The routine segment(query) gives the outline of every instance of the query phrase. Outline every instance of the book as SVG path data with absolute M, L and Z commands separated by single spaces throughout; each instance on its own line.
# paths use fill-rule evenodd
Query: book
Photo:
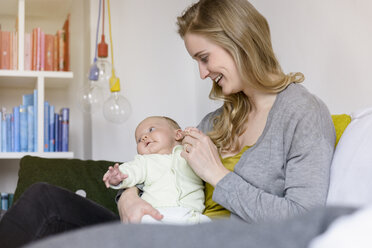
M 28 106 L 29 105 L 33 105 L 34 103 L 34 94 L 32 93 L 30 94 L 26 94 L 22 95 L 22 105 L 24 105 Z
M 33 105 L 34 107 L 34 152 L 37 152 L 38 150 L 38 116 L 38 93 L 37 89 L 34 89 Z
M 52 36 L 54 37 L 54 49 L 53 64 L 53 71 L 58 71 L 58 39 L 57 35 Z
M 46 34 L 45 35 L 45 66 L 44 70 L 47 71 L 53 71 L 54 53 L 54 35 Z
M 14 194 L 12 193 L 8 193 L 8 210 L 13 204 Z
M 32 60 L 31 66 L 31 70 L 36 70 L 36 66 L 37 50 L 37 30 L 35 27 L 32 31 L 31 40 L 31 62 Z
M 1 209 L 4 210 L 8 210 L 8 208 L 9 202 L 8 204 L 9 197 L 8 193 L 3 193 L 2 191 L 1 196 Z
M 17 70 L 18 68 L 18 33 L 16 32 L 10 32 L 11 45 L 10 50 L 10 69 L 13 70 Z
M 30 152 L 34 152 L 34 126 L 33 128 L 34 120 L 34 106 L 32 105 L 28 105 L 27 108 L 27 142 L 28 140 L 27 147 L 27 151 Z
M 62 134 L 61 138 L 62 146 L 62 152 L 66 152 L 68 151 L 69 141 L 69 108 L 62 108 L 61 111 L 60 115 L 62 116 L 62 124 L 61 122 Z
M 70 69 L 69 46 L 69 30 L 70 14 L 68 14 L 67 18 L 64 23 L 63 27 L 64 33 L 64 65 L 63 70 L 65 71 L 69 71 Z
M 49 117 L 49 150 L 50 152 L 54 152 L 55 150 L 55 125 L 54 121 L 55 119 L 54 115 L 55 109 L 53 105 L 50 106 Z
M 44 104 L 44 152 L 49 152 L 49 102 L 45 101 Z
M 1 35 L 1 39 L 0 41 L 1 45 L 0 58 L 0 69 L 5 69 L 9 70 L 10 68 L 10 32 L 8 31 L 0 31 Z
M 37 28 L 36 29 L 36 70 L 39 71 L 40 71 L 41 67 L 41 59 L 40 61 L 41 55 L 41 28 L 39 27 Z
M 59 144 L 58 146 L 60 138 L 59 127 L 59 115 L 58 113 L 54 113 L 54 122 L 55 126 L 54 124 L 55 140 L 55 150 L 56 152 L 60 152 L 61 150 L 59 148 Z
M 11 147 L 10 152 L 14 152 L 15 150 L 15 144 L 14 139 L 15 135 L 14 131 L 15 133 L 14 122 L 14 115 L 15 114 L 11 113 L 10 118 L 10 129 L 11 127 L 10 134 L 11 132 L 10 145 Z
M 62 150 L 62 116 L 63 115 L 59 114 L 58 119 L 58 135 L 59 139 L 57 145 L 58 145 L 58 149 L 57 151 L 61 152 Z
M 19 106 L 15 106 L 13 109 L 14 127 L 14 152 L 20 152 L 20 113 Z
M 63 71 L 64 69 L 64 39 L 65 41 L 64 34 L 65 36 L 64 30 L 58 30 L 56 36 L 57 36 L 58 50 L 58 63 L 57 65 L 58 71 Z
M 6 152 L 11 152 L 12 148 L 12 131 L 11 124 L 12 114 L 10 113 L 6 113 L 6 145 Z
M 4 107 L 2 110 L 1 122 L 2 122 L 1 128 L 2 138 L 2 147 L 1 152 L 6 152 L 7 148 L 6 145 L 7 145 L 6 143 L 7 139 L 6 134 L 7 136 L 6 127 L 6 116 L 5 118 L 6 113 L 6 109 Z
M 29 33 L 25 33 L 24 36 L 24 70 L 31 70 L 32 56 L 32 50 L 31 34 Z
M 23 152 L 27 152 L 28 150 L 28 130 L 27 126 L 28 120 L 27 109 L 27 105 L 21 105 L 19 106 L 20 116 L 20 151 Z
M 41 29 L 40 34 L 40 70 L 43 71 L 45 70 L 45 34 Z
M 0 152 L 2 152 L 2 113 L 0 110 Z

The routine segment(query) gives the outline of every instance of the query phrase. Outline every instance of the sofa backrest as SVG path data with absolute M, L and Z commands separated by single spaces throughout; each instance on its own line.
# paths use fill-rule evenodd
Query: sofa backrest
M 87 198 L 92 200 L 118 214 L 116 204 L 114 199 L 117 192 L 117 190 L 107 189 L 103 183 L 102 178 L 109 166 L 115 164 L 115 162 L 109 161 L 100 161 L 73 159 L 61 159 L 43 158 L 31 156 L 24 156 L 20 162 L 20 168 L 18 174 L 18 180 L 16 190 L 14 196 L 14 201 L 15 203 L 22 193 L 31 185 L 37 182 L 45 182 L 68 189 L 73 192 L 80 190 L 85 190 Z

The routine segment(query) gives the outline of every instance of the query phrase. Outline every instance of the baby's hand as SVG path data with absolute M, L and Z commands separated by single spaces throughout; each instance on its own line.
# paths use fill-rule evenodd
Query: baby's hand
M 122 173 L 119 169 L 119 165 L 120 164 L 116 163 L 113 168 L 111 165 L 108 169 L 108 171 L 104 174 L 103 179 L 104 182 L 107 188 L 111 187 L 109 186 L 112 185 L 117 185 L 121 182 L 126 178 L 129 176 L 127 175 Z

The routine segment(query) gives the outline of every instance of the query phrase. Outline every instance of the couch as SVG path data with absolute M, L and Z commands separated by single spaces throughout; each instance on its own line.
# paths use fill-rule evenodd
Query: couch
M 20 160 L 20 168 L 18 174 L 18 180 L 14 196 L 14 204 L 24 191 L 31 185 L 37 182 L 45 182 L 65 188 L 73 192 L 77 192 L 107 208 L 117 214 L 117 209 L 115 201 L 116 190 L 111 189 L 107 189 L 102 181 L 102 177 L 109 166 L 115 164 L 115 162 L 102 160 L 98 161 L 92 160 L 70 159 L 43 158 L 27 155 Z M 344 114 L 332 115 L 332 118 L 335 125 L 336 135 L 336 146 L 339 141 L 345 129 L 351 121 L 351 116 Z
M 370 187 L 370 183 L 372 176 L 372 138 L 372 108 L 360 110 L 350 115 L 333 115 L 332 117 L 335 127 L 337 139 L 336 140 L 336 148 L 331 168 L 331 180 L 327 205 L 363 206 L 372 201 L 372 187 Z M 27 187 L 36 182 L 46 182 L 66 188 L 74 192 L 85 192 L 86 197 L 117 213 L 116 204 L 114 200 L 117 191 L 105 187 L 102 181 L 102 176 L 106 171 L 109 166 L 116 162 L 110 161 L 100 161 L 73 159 L 54 159 L 42 158 L 31 156 L 26 156 L 21 159 L 20 164 L 19 177 L 14 197 L 15 203 Z

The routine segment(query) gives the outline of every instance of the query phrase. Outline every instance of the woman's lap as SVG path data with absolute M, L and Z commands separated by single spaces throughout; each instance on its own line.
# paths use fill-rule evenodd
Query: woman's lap
M 88 199 L 86 199 L 72 192 L 59 187 L 44 183 L 38 183 L 29 187 L 13 206 L 6 213 L 0 223 L 0 243 L 6 244 L 6 247 L 16 247 L 34 240 L 50 235 L 86 226 L 112 221 L 119 220 L 118 216 L 109 210 Z

